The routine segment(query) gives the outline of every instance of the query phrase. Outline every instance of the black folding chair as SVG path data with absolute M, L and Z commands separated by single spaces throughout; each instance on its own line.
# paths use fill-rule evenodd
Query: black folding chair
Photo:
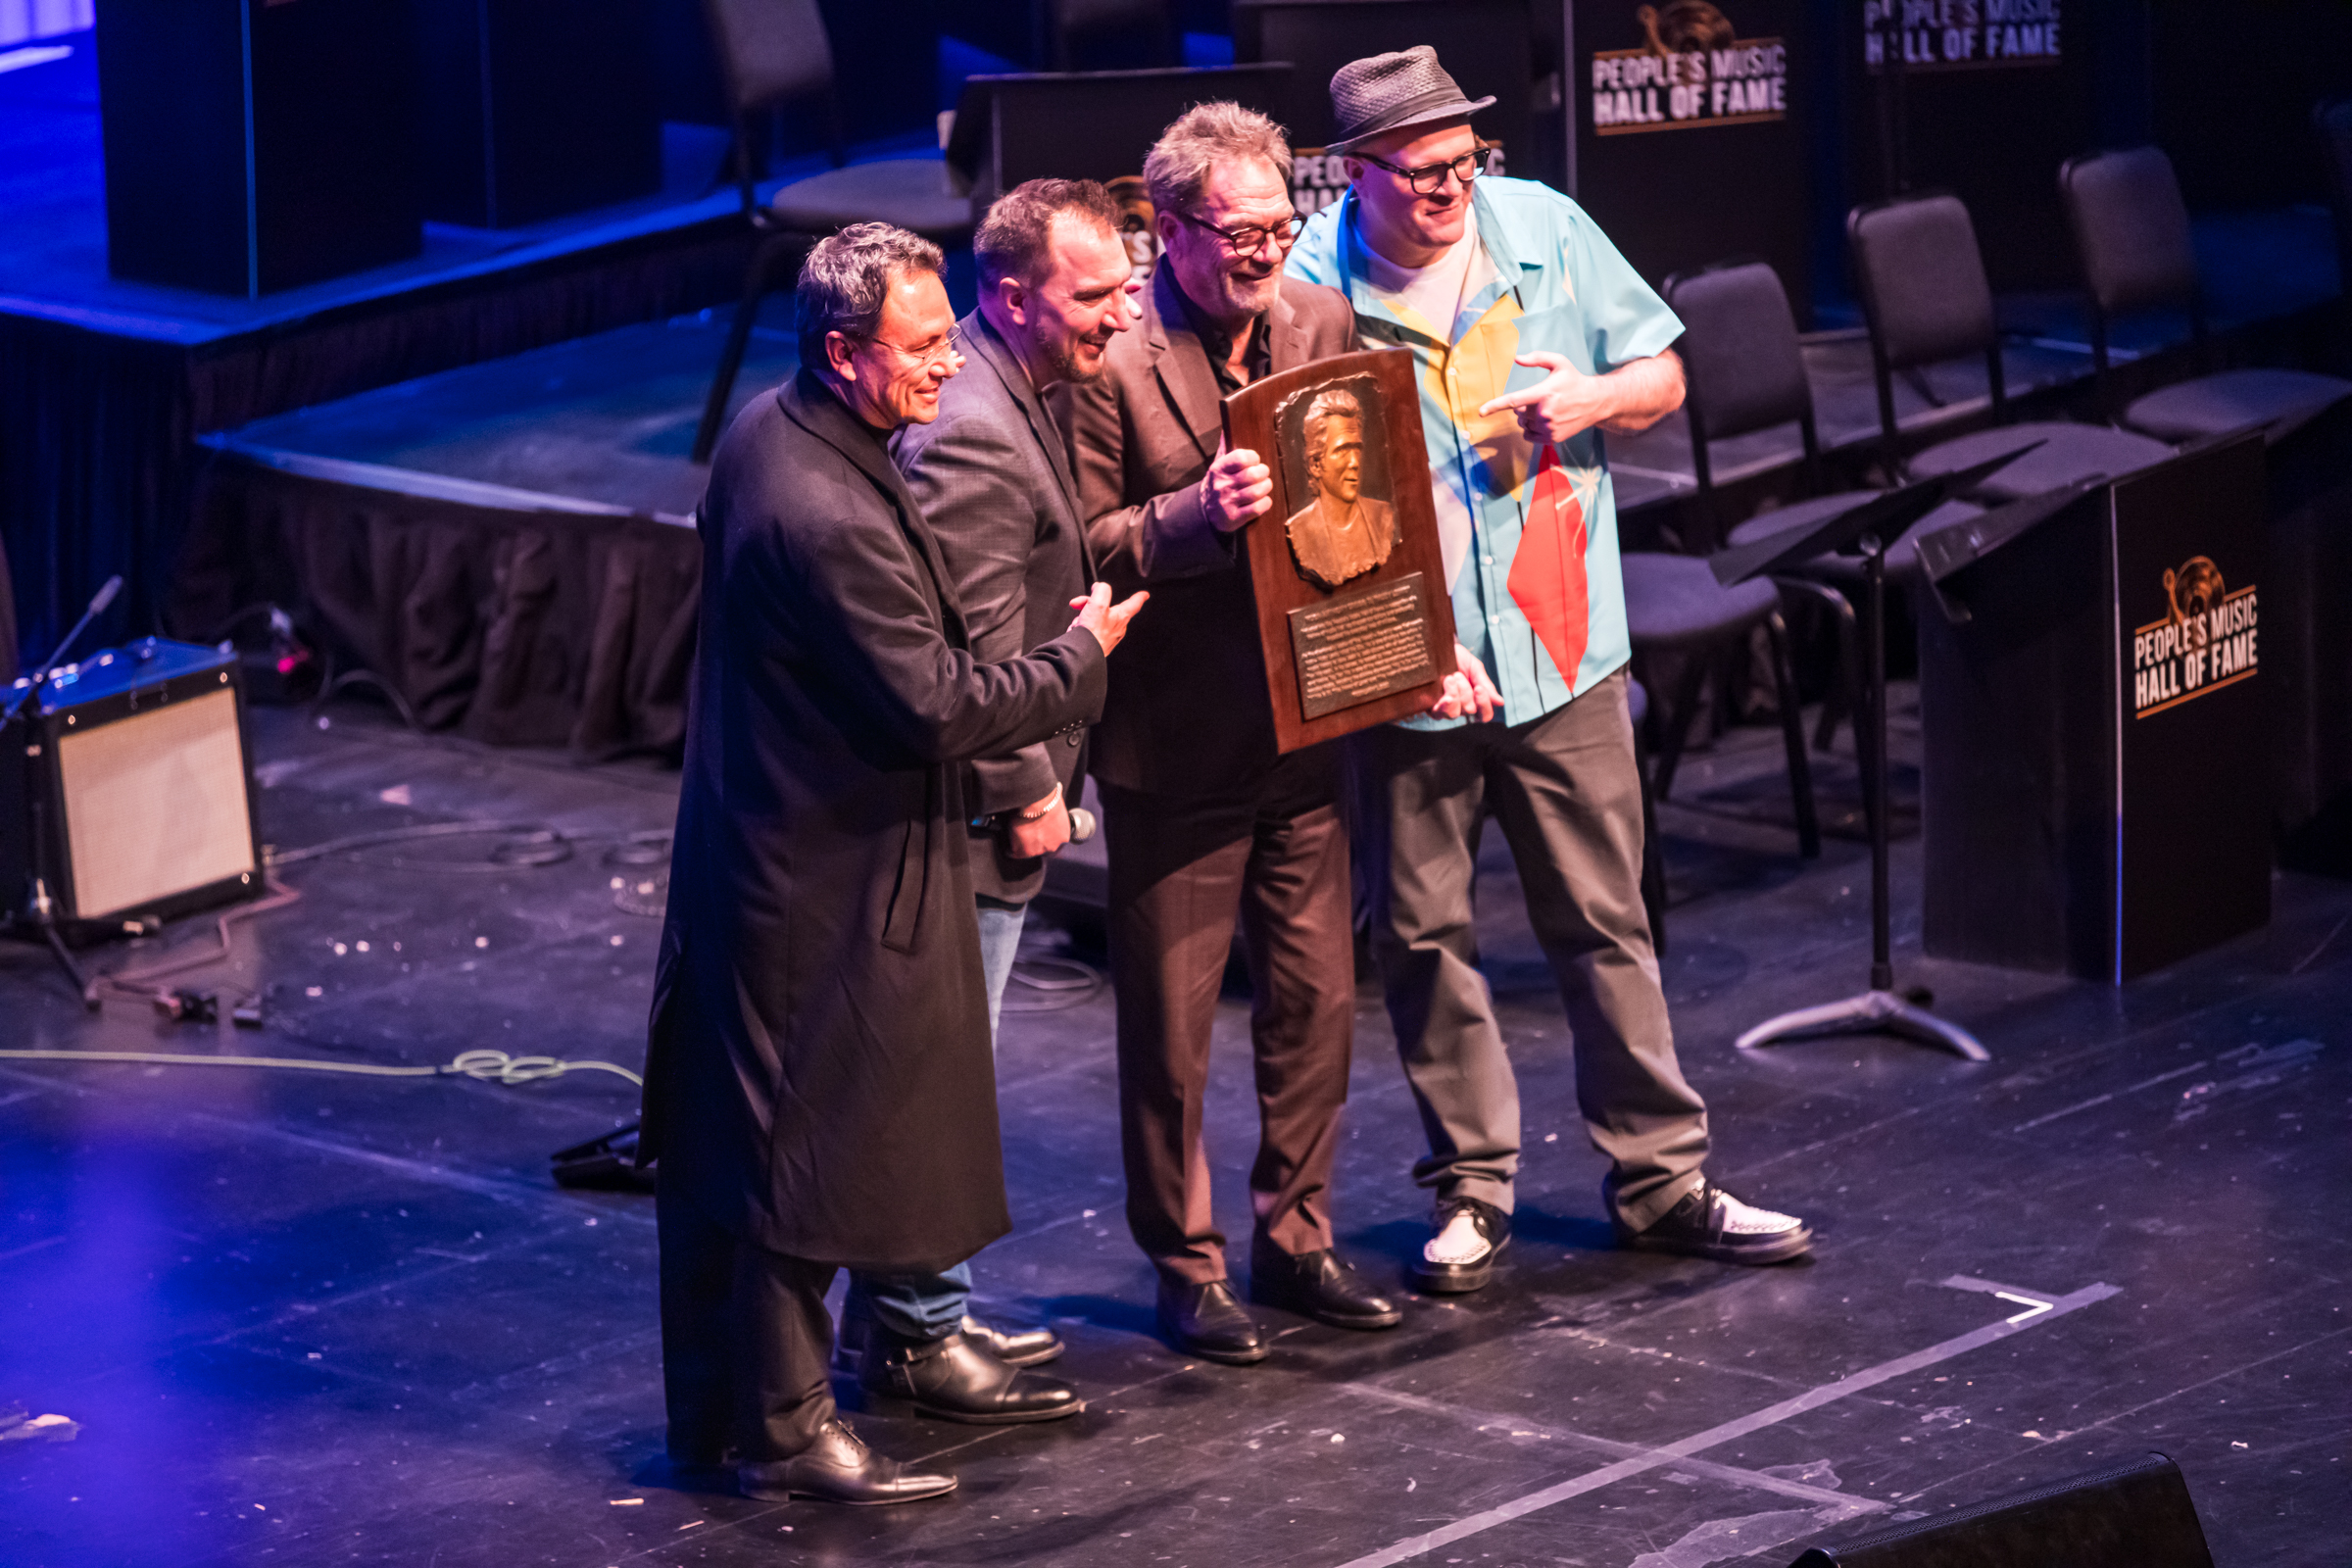
M 1969 468 L 1997 456 L 2039 443 L 2039 448 L 1994 473 L 1974 492 L 1981 500 L 2009 501 L 2044 493 L 2081 479 L 2129 473 L 2168 458 L 2174 449 L 2147 436 L 2107 426 L 2056 421 L 2009 422 L 2000 330 L 1973 223 L 1964 205 L 1954 196 L 1939 193 L 1906 197 L 1856 208 L 1848 215 L 1849 249 L 1871 341 L 1886 465 L 1890 477 L 1926 478 Z M 1935 444 L 1903 461 L 1892 394 L 1893 373 L 1980 354 L 1985 361 L 1994 427 Z
M 733 167 L 746 221 L 760 238 L 697 433 L 692 461 L 707 464 L 720 432 L 728 401 L 762 299 L 779 278 L 797 277 L 798 268 L 815 241 L 852 223 L 882 220 L 945 245 L 966 241 L 974 225 L 970 198 L 955 189 L 947 164 L 937 159 L 901 159 L 842 167 L 783 186 L 764 204 L 757 197 L 755 125 L 764 132 L 769 112 L 785 102 L 820 97 L 827 111 L 837 167 L 843 158 L 834 104 L 834 57 L 815 0 L 704 0 L 734 123 Z
M 2160 148 L 2147 146 L 2073 159 L 2061 169 L 2060 184 L 2084 277 L 2093 353 L 2102 406 L 2125 426 L 2165 440 L 2182 442 L 2278 420 L 2316 409 L 2352 393 L 2352 380 L 2291 368 L 2246 368 L 2194 375 L 2137 397 L 2117 413 L 2110 384 L 2110 331 L 2113 318 L 2141 312 L 2178 310 L 2188 316 L 2193 368 L 2201 372 L 2210 364 L 2210 345 L 2188 215 L 2172 162 Z
M 1809 859 L 1820 855 L 1820 843 L 1812 784 L 1779 588 L 1770 580 L 1754 579 L 1729 588 L 1718 582 L 1705 561 L 1689 556 L 1627 551 L 1621 558 L 1629 639 L 1656 706 L 1660 738 L 1650 790 L 1658 801 L 1669 797 L 1709 662 L 1719 654 L 1745 646 L 1749 632 L 1760 624 L 1767 632 L 1783 728 L 1788 776 L 1801 855 Z M 1661 694 L 1651 679 L 1657 655 L 1681 658 L 1682 674 L 1671 696 Z
M 1804 445 L 1804 489 L 1818 493 L 1824 478 L 1811 385 L 1803 364 L 1801 342 L 1784 285 L 1768 263 L 1741 258 L 1672 275 L 1664 281 L 1663 295 L 1687 328 L 1677 347 L 1687 368 L 1686 412 L 1700 498 L 1716 510 L 1716 533 L 1731 547 L 1802 527 L 1860 503 L 1878 492 L 1863 490 L 1809 495 L 1723 530 L 1711 447 L 1714 442 L 1794 422 Z M 1849 591 L 1863 582 L 1860 559 L 1832 553 L 1775 579 L 1784 590 L 1814 598 L 1837 619 L 1841 680 L 1823 710 L 1813 744 L 1829 751 L 1839 718 L 1854 711 L 1862 686 L 1859 638 Z M 1917 574 L 1915 539 L 1919 533 L 1982 511 L 1970 502 L 1950 502 L 1888 545 L 1886 570 L 1900 582 Z M 1866 741 L 1866 727 L 1857 727 L 1857 743 Z

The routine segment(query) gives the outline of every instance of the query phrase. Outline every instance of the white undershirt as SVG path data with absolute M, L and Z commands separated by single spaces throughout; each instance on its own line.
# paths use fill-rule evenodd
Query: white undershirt
M 1398 267 L 1365 244 L 1368 280 L 1376 294 L 1406 309 L 1429 324 L 1445 343 L 1451 346 L 1463 324 L 1458 320 L 1464 302 L 1482 292 L 1497 270 L 1478 239 L 1476 223 L 1466 223 L 1463 237 L 1427 267 L 1416 269 Z M 1431 472 L 1432 499 L 1437 516 L 1443 565 L 1447 583 L 1458 583 L 1476 530 L 1467 499 L 1479 493 L 1471 466 L 1482 460 L 1476 448 L 1464 445 L 1458 425 L 1453 431 L 1456 470 L 1451 478 L 1434 464 Z M 1359 347 L 1381 346 L 1367 339 Z
M 1486 265 L 1475 224 L 1467 224 L 1462 238 L 1429 265 L 1416 269 L 1396 266 L 1366 245 L 1368 277 L 1377 292 L 1396 298 L 1450 342 L 1462 304 L 1469 296 L 1474 275 L 1482 281 L 1493 269 Z

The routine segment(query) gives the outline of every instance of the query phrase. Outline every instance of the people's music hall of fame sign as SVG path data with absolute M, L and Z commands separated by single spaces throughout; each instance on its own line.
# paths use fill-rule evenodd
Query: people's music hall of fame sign
M 1272 472 L 1273 506 L 1245 530 L 1279 747 L 1284 753 L 1429 709 L 1453 666 L 1454 628 L 1438 535 L 1411 351 L 1386 348 L 1337 357 L 1260 380 L 1224 401 L 1224 425 L 1230 447 L 1257 451 Z

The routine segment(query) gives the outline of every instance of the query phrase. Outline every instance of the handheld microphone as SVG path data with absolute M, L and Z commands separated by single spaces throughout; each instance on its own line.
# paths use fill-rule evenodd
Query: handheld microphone
M 1074 843 L 1083 842 L 1092 838 L 1098 830 L 1098 819 L 1094 813 L 1082 808 L 1071 808 L 1069 811 L 1070 827 L 1069 842 Z

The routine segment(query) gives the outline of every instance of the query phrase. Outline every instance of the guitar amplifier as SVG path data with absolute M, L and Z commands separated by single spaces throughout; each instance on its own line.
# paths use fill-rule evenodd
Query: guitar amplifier
M 8 729 L 0 756 L 0 897 L 11 914 L 26 914 L 36 872 L 46 882 L 59 920 L 71 935 L 93 936 L 256 895 L 264 882 L 243 716 L 243 691 L 236 656 L 212 648 L 150 638 L 58 669 Z M 21 678 L 6 690 L 11 701 L 23 699 L 28 682 Z

